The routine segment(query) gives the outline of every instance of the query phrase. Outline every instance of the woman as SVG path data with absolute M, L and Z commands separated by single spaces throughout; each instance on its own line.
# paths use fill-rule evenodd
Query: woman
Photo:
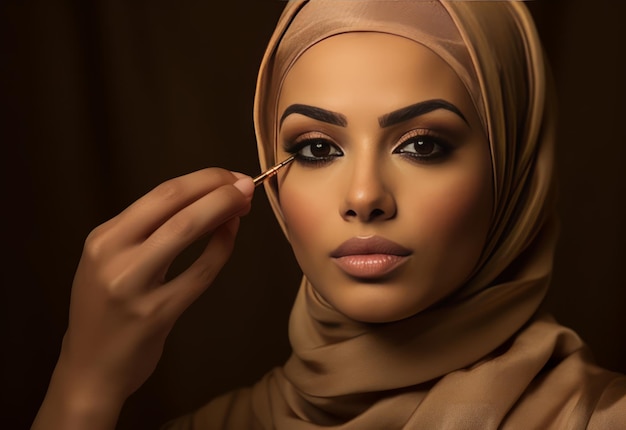
M 305 275 L 290 321 L 290 338 L 294 353 L 284 366 L 273 370 L 253 387 L 226 394 L 195 413 L 170 423 L 167 428 L 467 428 L 613 429 L 626 421 L 626 377 L 594 367 L 579 337 L 538 311 L 549 282 L 556 230 L 553 206 L 553 125 L 551 99 L 541 48 L 525 6 L 517 2 L 314 1 L 289 2 L 271 41 L 259 77 L 255 115 L 261 162 L 265 168 L 294 154 L 297 158 L 265 188 Z M 247 212 L 254 187 L 247 176 L 209 169 L 164 184 L 89 236 L 73 289 L 70 325 L 49 391 L 33 428 L 56 422 L 60 428 L 112 428 L 124 400 L 152 373 L 166 336 L 177 317 L 209 284 L 230 251 L 240 215 Z M 198 236 L 213 231 L 207 251 L 185 272 L 170 282 L 162 281 L 172 259 Z

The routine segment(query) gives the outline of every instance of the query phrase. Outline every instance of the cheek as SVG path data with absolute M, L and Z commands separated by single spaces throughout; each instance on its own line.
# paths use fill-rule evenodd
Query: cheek
M 486 168 L 466 174 L 458 174 L 458 171 L 433 182 L 433 186 L 422 192 L 420 198 L 413 200 L 415 205 L 410 209 L 415 215 L 416 223 L 420 223 L 415 230 L 415 241 L 426 245 L 428 267 L 432 268 L 431 277 L 440 279 L 438 283 L 448 290 L 456 288 L 468 277 L 476 265 L 484 247 L 491 221 L 492 211 L 492 190 L 490 169 Z
M 308 208 L 307 202 L 299 196 L 297 192 L 293 193 L 286 189 L 282 189 L 281 194 L 280 204 L 284 215 L 290 242 L 291 240 L 293 245 L 294 236 L 298 236 L 297 232 L 306 231 L 312 227 L 315 223 L 315 217 L 310 208 Z
M 304 246 L 312 246 L 315 237 L 319 235 L 320 227 L 325 220 L 328 221 L 331 213 L 330 200 L 328 194 L 320 193 L 321 184 L 317 186 L 309 186 L 303 187 L 298 185 L 303 181 L 294 180 L 291 178 L 283 183 L 280 188 L 280 204 L 285 220 L 289 240 L 296 254 L 302 254 L 297 251 Z
M 478 235 L 488 227 L 490 219 L 491 207 L 491 191 L 489 182 L 477 177 L 454 179 L 448 182 L 443 181 L 436 189 L 431 190 L 422 200 L 422 213 L 427 214 L 428 221 L 432 228 L 433 232 L 437 232 L 439 236 L 452 238 L 467 235 Z

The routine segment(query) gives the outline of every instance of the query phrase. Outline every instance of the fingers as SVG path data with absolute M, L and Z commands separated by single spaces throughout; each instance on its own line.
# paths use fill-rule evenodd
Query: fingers
M 106 224 L 95 229 L 86 241 L 82 261 L 88 275 L 98 274 L 99 282 L 121 296 L 134 295 L 157 288 L 162 284 L 166 273 L 173 260 L 192 243 L 204 235 L 208 234 L 230 219 L 246 214 L 249 210 L 254 187 L 251 178 L 240 174 L 236 176 L 227 171 L 219 169 L 209 169 L 204 172 L 197 172 L 174 181 L 179 192 L 159 201 L 159 191 L 151 193 L 118 217 L 113 224 Z M 198 190 L 205 190 L 207 177 L 212 191 L 197 197 Z M 169 218 L 163 219 L 166 214 L 172 214 Z M 148 229 L 143 223 L 152 225 Z M 186 206 L 179 206 L 190 201 Z
M 156 230 L 141 246 L 141 265 L 146 271 L 160 278 L 176 257 L 197 239 L 211 232 L 229 220 L 248 211 L 250 206 L 250 201 L 232 185 L 225 185 L 187 206 L 174 215 Z
M 153 292 L 151 299 L 160 304 L 161 311 L 165 317 L 175 319 L 199 297 L 213 281 L 232 253 L 236 235 L 239 225 L 239 218 L 235 217 L 215 230 L 203 252 L 189 268 L 166 284 Z
M 109 228 L 113 230 L 112 235 L 124 243 L 140 242 L 148 237 L 165 222 L 176 213 L 220 187 L 229 184 L 234 184 L 239 178 L 229 171 L 222 169 L 212 168 L 199 171 L 166 181 L 139 199 L 116 217 L 110 221 Z M 119 229 L 124 229 L 118 237 L 115 232 Z

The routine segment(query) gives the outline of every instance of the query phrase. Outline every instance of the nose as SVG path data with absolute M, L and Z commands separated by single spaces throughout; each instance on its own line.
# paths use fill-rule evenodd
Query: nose
M 383 168 L 378 164 L 376 158 L 369 160 L 355 160 L 347 180 L 347 188 L 340 209 L 340 213 L 344 220 L 348 221 L 373 222 L 382 221 L 394 218 L 397 212 L 397 204 Z

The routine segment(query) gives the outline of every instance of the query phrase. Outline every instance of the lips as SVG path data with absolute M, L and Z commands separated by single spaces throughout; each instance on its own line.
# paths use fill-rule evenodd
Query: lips
M 343 271 L 350 276 L 365 279 L 372 279 L 384 277 L 392 272 L 406 261 L 411 254 L 410 250 L 390 240 L 377 236 L 370 236 L 372 237 L 362 238 L 356 237 L 348 240 L 342 244 L 330 254 L 333 262 Z

